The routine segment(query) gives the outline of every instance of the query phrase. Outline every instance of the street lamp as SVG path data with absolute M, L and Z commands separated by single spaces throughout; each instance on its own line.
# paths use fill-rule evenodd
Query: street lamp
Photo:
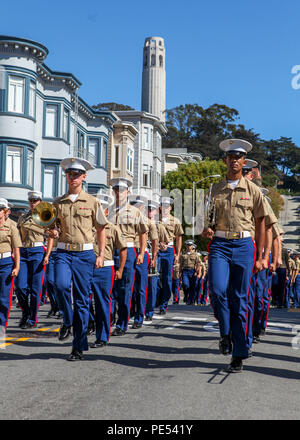
M 196 185 L 200 183 L 200 182 L 210 178 L 217 178 L 222 177 L 218 174 L 214 175 L 210 175 L 203 178 L 198 181 L 193 181 L 192 192 L 192 236 L 194 240 L 195 230 L 195 191 Z

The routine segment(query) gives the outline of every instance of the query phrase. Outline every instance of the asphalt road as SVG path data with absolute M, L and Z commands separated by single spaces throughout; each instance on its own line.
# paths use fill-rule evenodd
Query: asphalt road
M 218 349 L 218 328 L 210 308 L 181 305 L 169 306 L 167 315 L 162 317 L 157 315 L 151 324 L 144 325 L 140 330 L 131 330 L 123 337 L 112 337 L 109 345 L 101 349 L 90 349 L 85 355 L 85 361 L 71 363 L 65 360 L 71 349 L 71 340 L 61 343 L 56 339 L 60 321 L 53 318 L 47 320 L 48 304 L 40 308 L 38 330 L 20 330 L 17 326 L 21 311 L 13 305 L 5 341 L 1 345 L 0 358 L 1 420 L 161 420 L 183 421 L 188 420 L 274 420 L 299 419 L 300 397 L 300 312 L 289 312 L 283 309 L 270 309 L 268 330 L 261 343 L 253 345 L 254 356 L 244 362 L 244 371 L 239 374 L 228 374 L 222 369 L 230 363 L 230 358 L 220 355 Z M 96 338 L 89 336 L 91 342 Z

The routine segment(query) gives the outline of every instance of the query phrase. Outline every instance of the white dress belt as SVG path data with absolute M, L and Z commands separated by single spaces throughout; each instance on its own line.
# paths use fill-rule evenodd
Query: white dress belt
M 36 247 L 44 246 L 44 243 L 42 242 L 31 242 L 31 245 L 27 247 L 29 247 L 29 248 Z M 27 244 L 25 243 L 23 243 L 23 247 L 26 247 L 25 245 Z
M 57 249 L 61 249 L 71 251 L 79 251 L 92 250 L 94 246 L 93 243 L 78 244 L 66 243 L 60 242 L 58 243 L 57 244 Z
M 110 266 L 114 266 L 114 260 L 108 260 L 104 261 L 104 267 Z
M 6 252 L 4 253 L 0 253 L 0 259 L 11 257 L 12 253 L 10 252 Z
M 125 245 L 127 245 L 127 248 L 133 248 L 134 247 L 134 243 L 133 242 L 129 242 Z
M 229 231 L 221 231 L 217 230 L 215 233 L 215 236 L 218 237 L 228 239 L 239 239 L 244 238 L 251 237 L 251 233 L 248 231 L 233 232 Z

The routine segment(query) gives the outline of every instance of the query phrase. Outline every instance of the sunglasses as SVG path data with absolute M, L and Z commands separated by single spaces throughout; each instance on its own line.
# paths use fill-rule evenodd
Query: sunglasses
M 37 203 L 35 202 L 40 201 L 40 199 L 36 199 L 32 198 L 28 200 L 30 201 L 28 202 L 33 203 Z
M 246 156 L 242 153 L 226 153 L 226 157 L 229 158 L 237 159 L 238 160 L 245 157 Z
M 75 171 L 67 171 L 66 174 L 69 178 L 71 178 L 75 179 L 79 177 L 85 173 L 78 171 L 79 172 Z

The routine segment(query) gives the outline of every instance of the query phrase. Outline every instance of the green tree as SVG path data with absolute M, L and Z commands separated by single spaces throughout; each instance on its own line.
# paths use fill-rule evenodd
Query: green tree
M 119 111 L 130 110 L 134 110 L 133 108 L 127 105 L 117 103 L 113 102 L 108 102 L 110 103 L 100 103 L 96 105 L 91 106 L 96 109 L 112 111 Z

